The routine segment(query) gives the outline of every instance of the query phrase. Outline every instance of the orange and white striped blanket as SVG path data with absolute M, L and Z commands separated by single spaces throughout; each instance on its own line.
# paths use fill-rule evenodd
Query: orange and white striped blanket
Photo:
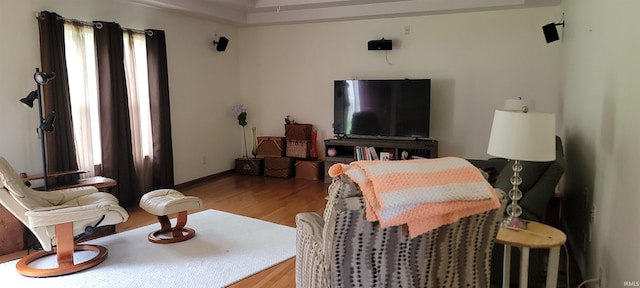
M 444 225 L 452 223 L 464 217 L 501 207 L 496 193 L 477 168 L 464 159 L 453 157 L 443 158 L 407 160 L 408 161 L 357 161 L 350 164 L 336 164 L 329 168 L 329 175 L 333 177 L 341 174 L 345 174 L 360 186 L 366 205 L 365 214 L 368 221 L 379 221 L 382 227 L 407 224 L 409 229 L 410 236 L 414 237 Z

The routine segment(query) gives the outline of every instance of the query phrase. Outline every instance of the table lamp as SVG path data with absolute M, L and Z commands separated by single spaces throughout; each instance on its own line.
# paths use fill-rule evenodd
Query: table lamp
M 511 202 L 506 209 L 508 216 L 502 223 L 503 227 L 516 230 L 527 230 L 527 223 L 519 218 L 522 213 L 522 209 L 517 203 L 523 196 L 518 186 L 523 182 L 520 174 L 522 170 L 522 161 L 545 162 L 555 160 L 556 153 L 555 148 L 555 114 L 547 113 L 526 112 L 527 108 L 521 111 L 514 111 L 496 110 L 494 116 L 487 153 L 493 156 L 505 158 L 514 161 L 512 166 L 513 174 L 510 180 L 513 187 L 508 193 Z

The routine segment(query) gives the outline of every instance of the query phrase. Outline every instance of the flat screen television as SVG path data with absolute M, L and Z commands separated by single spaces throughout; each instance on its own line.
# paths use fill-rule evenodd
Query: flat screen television
M 429 138 L 430 116 L 430 79 L 404 79 L 400 80 L 334 80 L 334 122 L 333 127 L 335 135 L 351 138 L 399 138 L 404 139 Z

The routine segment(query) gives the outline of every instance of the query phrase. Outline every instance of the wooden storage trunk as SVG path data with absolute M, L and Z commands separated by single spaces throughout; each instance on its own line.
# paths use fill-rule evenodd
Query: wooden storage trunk
M 259 157 L 281 157 L 285 156 L 286 138 L 277 136 L 265 136 L 261 137 L 257 137 L 257 146 L 258 144 L 257 155 Z
M 285 134 L 286 140 L 311 140 L 312 125 L 310 124 L 285 124 Z
M 0 204 L 0 227 L 2 227 L 2 233 L 0 233 L 0 243 L 3 245 L 0 245 L 0 255 L 4 255 L 23 250 L 26 246 L 24 242 L 24 237 L 22 237 L 23 232 L 25 236 L 28 233 L 24 232 L 24 227 L 18 218 L 14 217 L 13 214 L 6 209 Z M 32 234 L 29 231 L 28 234 Z
M 296 178 L 312 180 L 316 180 L 323 179 L 324 175 L 324 162 L 321 160 L 297 160 L 295 164 L 295 174 Z
M 310 154 L 311 146 L 311 140 L 287 140 L 286 151 L 286 157 L 303 158 L 309 158 Z
M 264 176 L 275 177 L 287 178 L 293 176 L 294 171 L 293 169 L 294 165 L 293 158 L 287 157 L 266 157 L 264 161 Z
M 235 168 L 237 174 L 250 175 L 262 175 L 263 171 L 263 158 L 237 158 L 235 161 L 236 166 Z

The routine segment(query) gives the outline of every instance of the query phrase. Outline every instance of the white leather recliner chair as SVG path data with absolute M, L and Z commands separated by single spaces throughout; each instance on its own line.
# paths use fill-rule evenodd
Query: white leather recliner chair
M 34 190 L 24 185 L 20 176 L 4 158 L 0 156 L 0 203 L 23 223 L 35 235 L 43 250 L 23 257 L 16 265 L 18 272 L 24 276 L 37 277 L 48 277 L 69 274 L 90 268 L 97 265 L 106 259 L 108 252 L 106 248 L 101 246 L 76 244 L 74 238 L 97 227 L 107 225 L 114 225 L 128 220 L 128 213 L 118 204 L 118 200 L 111 194 L 98 191 L 95 187 L 84 187 L 42 192 Z M 30 267 L 29 263 L 50 254 L 57 254 L 58 267 L 42 269 Z M 74 264 L 74 251 L 88 250 L 96 251 L 97 255 L 85 262 Z M 14 237 L 23 237 L 21 234 Z

